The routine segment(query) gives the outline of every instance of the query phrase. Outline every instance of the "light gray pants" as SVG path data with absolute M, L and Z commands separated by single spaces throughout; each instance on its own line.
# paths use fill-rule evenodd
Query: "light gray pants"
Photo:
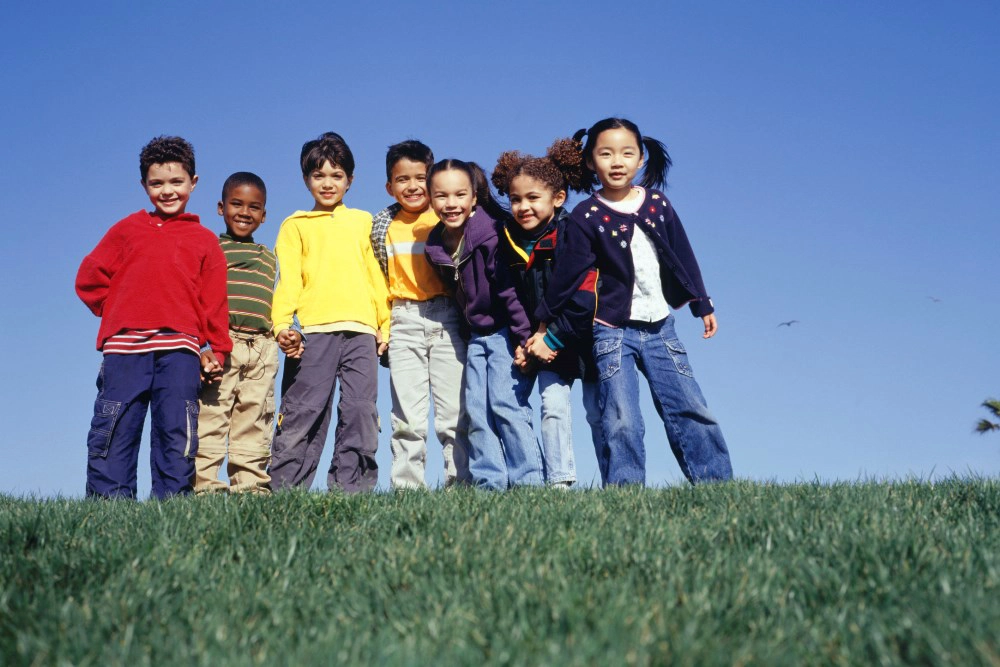
M 466 360 L 466 345 L 460 334 L 460 314 L 451 298 L 438 297 L 426 301 L 398 300 L 393 302 L 389 354 L 392 401 L 392 434 L 390 442 L 393 456 L 391 479 L 393 488 L 421 488 L 425 486 L 425 467 L 430 401 L 434 403 L 434 429 L 443 451 L 446 485 L 469 479 L 465 439 L 466 429 L 459 429 L 462 375 Z
M 272 452 L 270 472 L 273 490 L 299 486 L 307 488 L 311 486 L 326 439 L 331 418 L 335 384 L 340 381 L 340 396 L 333 457 L 327 479 L 329 489 L 341 489 L 347 492 L 370 491 L 377 482 L 377 465 L 375 459 L 378 435 L 377 396 L 377 363 L 375 337 L 370 334 L 346 332 L 308 334 L 304 353 L 300 359 L 286 358 L 282 386 L 281 406 Z

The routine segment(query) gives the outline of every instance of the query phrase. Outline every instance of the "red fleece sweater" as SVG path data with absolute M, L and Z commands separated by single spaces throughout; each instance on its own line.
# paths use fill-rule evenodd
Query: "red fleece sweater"
M 233 346 L 228 334 L 227 264 L 215 234 L 201 225 L 197 215 L 183 214 L 163 221 L 146 211 L 139 211 L 116 223 L 82 262 L 76 278 L 76 292 L 89 309 L 101 319 L 96 348 L 101 351 L 106 338 L 124 330 L 147 329 L 169 329 L 197 337 L 200 345 L 209 344 L 221 363 Z

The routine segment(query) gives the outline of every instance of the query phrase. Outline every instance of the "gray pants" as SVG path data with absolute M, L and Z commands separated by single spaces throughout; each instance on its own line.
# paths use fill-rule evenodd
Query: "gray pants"
M 307 488 L 311 486 L 326 439 L 331 418 L 335 384 L 340 381 L 340 396 L 333 457 L 327 480 L 328 488 L 349 492 L 370 491 L 376 485 L 378 472 L 375 457 L 378 442 L 377 387 L 377 361 L 374 335 L 350 332 L 308 334 L 304 353 L 300 359 L 286 358 L 282 386 L 281 406 L 275 438 L 273 442 L 270 472 L 273 490 L 299 486 Z

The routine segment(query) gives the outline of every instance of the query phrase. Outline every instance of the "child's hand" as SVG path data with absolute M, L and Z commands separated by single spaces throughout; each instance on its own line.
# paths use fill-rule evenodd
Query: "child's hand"
M 703 336 L 704 339 L 708 339 L 712 337 L 717 333 L 718 327 L 716 318 L 714 314 L 715 313 L 702 317 L 705 329 Z
M 284 329 L 277 335 L 276 340 L 281 350 L 287 356 L 293 358 L 300 358 L 304 350 L 304 340 L 299 332 L 291 329 Z
M 545 342 L 543 332 L 537 332 L 528 339 L 526 346 L 526 351 L 544 363 L 549 363 L 555 359 L 559 352 L 551 350 Z
M 383 342 L 381 330 L 376 330 L 377 357 L 382 357 L 388 349 L 389 344 L 388 340 L 384 341 Z
M 200 354 L 200 375 L 202 383 L 220 383 L 223 369 L 214 354 L 211 350 L 206 350 Z
M 519 345 L 516 348 L 514 352 L 514 365 L 523 370 L 526 365 L 528 360 L 523 347 Z

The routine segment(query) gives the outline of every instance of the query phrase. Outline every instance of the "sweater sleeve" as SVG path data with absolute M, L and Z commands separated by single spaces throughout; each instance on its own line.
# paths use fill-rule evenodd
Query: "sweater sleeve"
M 272 310 L 273 330 L 276 334 L 292 327 L 294 314 L 296 313 L 303 288 L 302 267 L 302 254 L 303 250 L 300 230 L 293 220 L 286 220 L 280 228 L 275 246 L 275 253 L 278 259 L 279 278 L 274 291 Z
M 119 232 L 119 223 L 112 227 L 105 235 L 91 253 L 84 258 L 76 276 L 75 289 L 78 296 L 93 314 L 101 318 L 112 280 L 121 265 L 123 236 Z
M 705 296 L 693 299 L 687 302 L 692 313 L 696 317 L 704 317 L 714 312 L 714 307 L 703 282 L 700 268 L 683 226 L 672 205 L 667 200 L 666 207 L 666 215 L 667 223 L 665 231 L 671 248 L 680 266 L 686 275 L 687 281 L 683 286 L 685 293 L 691 293 Z M 677 303 L 676 296 L 670 305 L 677 309 L 685 303 Z
M 390 321 L 389 297 L 386 276 L 382 273 L 380 265 L 376 257 L 369 239 L 364 239 L 362 250 L 367 271 L 373 303 L 376 315 L 376 327 L 381 333 L 383 342 L 388 341 L 390 333 L 389 329 Z M 384 246 L 384 233 L 383 235 L 383 248 Z
M 487 276 L 491 276 L 494 284 L 491 291 L 504 306 L 513 342 L 518 346 L 524 346 L 532 332 L 530 321 L 517 294 L 515 285 L 506 262 L 497 260 L 498 244 L 491 244 L 486 259 Z
M 556 320 L 566 306 L 575 295 L 589 270 L 593 268 L 596 258 L 593 248 L 593 240 L 588 228 L 579 218 L 578 213 L 582 207 L 578 206 L 573 212 L 562 233 L 556 249 L 555 263 L 559 270 L 554 271 L 541 303 L 538 307 L 536 317 L 541 321 L 549 324 Z
M 549 346 L 553 349 L 591 339 L 596 306 L 596 285 L 598 273 L 596 269 L 591 269 L 585 273 L 575 291 L 556 317 L 547 324 L 547 335 L 553 337 L 553 341 L 558 347 Z M 558 263 L 555 270 L 558 271 Z
M 232 351 L 233 345 L 228 332 L 229 315 L 227 287 L 227 262 L 224 254 L 217 241 L 212 238 L 201 275 L 200 305 L 205 316 L 205 330 L 204 334 L 206 341 L 218 358 L 220 364 L 224 363 L 226 354 Z

